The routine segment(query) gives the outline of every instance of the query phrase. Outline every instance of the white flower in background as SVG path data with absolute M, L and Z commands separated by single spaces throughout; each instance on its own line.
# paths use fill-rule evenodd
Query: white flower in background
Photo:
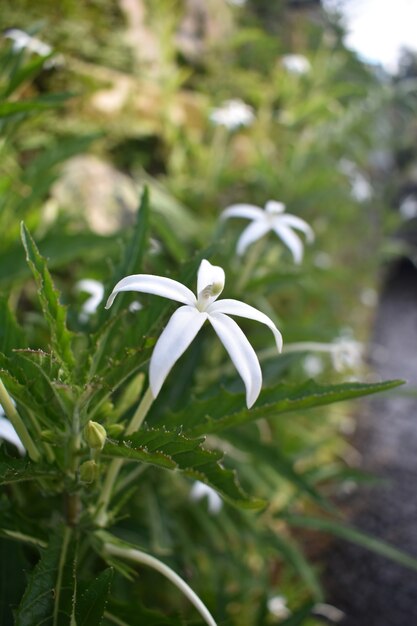
M 410 194 L 405 197 L 402 201 L 399 207 L 399 211 L 401 216 L 404 220 L 409 220 L 417 217 L 417 198 L 414 194 Z
M 208 510 L 210 514 L 218 514 L 223 506 L 223 502 L 221 498 L 215 490 L 201 481 L 195 481 L 191 489 L 190 494 L 190 499 L 193 501 L 198 501 L 206 497 L 208 501 Z
M 245 5 L 246 4 L 246 0 L 227 0 L 228 3 L 232 5 L 241 7 Z
M 359 342 L 349 338 L 343 337 L 339 337 L 332 342 L 331 347 L 331 355 L 332 363 L 337 372 L 341 372 L 348 370 L 356 370 L 361 367 L 363 360 L 363 345 Z
M 361 291 L 360 296 L 360 300 L 363 305 L 371 308 L 376 306 L 376 305 L 378 301 L 378 294 L 376 290 L 372 288 L 365 288 Z
M 287 606 L 287 601 L 285 597 L 281 595 L 277 595 L 272 597 L 268 600 L 267 605 L 268 610 L 273 616 L 278 618 L 281 620 L 285 619 L 289 617 L 291 613 Z
M 318 355 L 314 354 L 310 354 L 305 357 L 303 363 L 303 367 L 305 372 L 308 377 L 313 378 L 321 374 L 324 368 L 322 359 Z
M 271 319 L 254 307 L 233 299 L 216 300 L 223 290 L 225 281 L 224 270 L 220 267 L 211 265 L 207 260 L 203 260 L 200 265 L 197 277 L 197 298 L 190 289 L 177 281 L 169 278 L 144 274 L 128 276 L 117 283 L 106 304 L 106 308 L 110 308 L 118 293 L 126 291 L 136 291 L 158 295 L 185 304 L 174 312 L 156 344 L 150 362 L 149 375 L 152 394 L 156 398 L 170 370 L 194 339 L 207 319 L 210 322 L 229 355 L 245 385 L 246 391 L 246 401 L 249 409 L 254 403 L 260 392 L 262 384 L 262 375 L 258 359 L 255 352 L 241 329 L 228 315 L 234 315 L 258 321 L 269 327 L 274 335 L 278 350 L 282 350 L 282 336 Z
M 77 290 L 89 294 L 90 296 L 83 304 L 79 317 L 82 322 L 86 322 L 89 318 L 92 315 L 96 312 L 99 305 L 104 297 L 104 285 L 95 279 L 81 279 L 76 285 Z
M 211 122 L 219 126 L 223 126 L 230 130 L 234 130 L 240 127 L 251 125 L 255 118 L 253 108 L 239 99 L 233 99 L 225 102 L 219 107 L 213 110 L 210 115 Z
M 0 438 L 7 441 L 15 446 L 18 450 L 21 455 L 25 455 L 26 451 L 11 422 L 5 417 L 5 413 L 3 408 L 0 403 Z
M 12 41 L 12 48 L 15 53 L 19 53 L 23 50 L 27 50 L 28 52 L 36 54 L 42 57 L 49 57 L 53 52 L 52 47 L 39 39 L 29 34 L 22 30 L 13 28 L 5 31 L 4 33 L 4 37 Z M 48 59 L 44 66 L 47 68 L 62 64 L 63 58 L 61 55 L 52 59 Z
M 243 255 L 249 246 L 256 241 L 261 238 L 270 231 L 274 231 L 292 253 L 295 263 L 301 263 L 303 255 L 303 244 L 301 240 L 294 230 L 300 230 L 306 235 L 307 241 L 314 241 L 314 232 L 306 222 L 297 216 L 285 213 L 285 205 L 280 202 L 270 200 L 266 204 L 264 209 L 250 204 L 239 204 L 231 205 L 222 212 L 221 219 L 225 219 L 237 217 L 252 220 L 251 224 L 244 230 L 239 239 L 237 245 L 237 251 L 238 255 Z
M 4 37 L 11 40 L 13 51 L 18 52 L 24 49 L 42 56 L 48 56 L 54 51 L 51 47 L 37 38 L 30 35 L 23 30 L 11 28 L 5 31 Z
M 331 268 L 332 264 L 332 260 L 331 256 L 327 253 L 323 251 L 320 251 L 315 255 L 314 260 L 314 265 L 320 269 L 325 270 Z
M 311 69 L 311 65 L 309 61 L 305 56 L 297 54 L 288 54 L 281 57 L 281 62 L 284 68 L 290 73 L 298 75 L 302 75 L 308 73 Z
M 370 200 L 373 196 L 373 189 L 369 181 L 354 162 L 347 159 L 342 159 L 339 163 L 339 168 L 342 173 L 346 175 L 349 180 L 351 187 L 351 197 L 358 202 L 365 202 Z

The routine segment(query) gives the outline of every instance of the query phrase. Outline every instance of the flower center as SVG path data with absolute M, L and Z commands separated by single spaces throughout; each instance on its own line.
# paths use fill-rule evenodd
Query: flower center
M 196 307 L 200 312 L 205 311 L 206 307 L 220 294 L 223 288 L 223 284 L 219 283 L 213 283 L 208 285 L 199 293 L 197 302 Z

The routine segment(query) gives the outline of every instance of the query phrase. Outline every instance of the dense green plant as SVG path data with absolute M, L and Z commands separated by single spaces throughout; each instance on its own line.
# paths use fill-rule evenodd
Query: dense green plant
M 330 359 L 340 347 L 334 340 L 346 325 L 362 329 L 367 315 L 353 306 L 363 290 L 371 286 L 377 259 L 371 202 L 352 198 L 348 174 L 335 165 L 344 157 L 366 171 L 369 148 L 378 138 L 377 119 L 390 95 L 338 42 L 311 31 L 310 73 L 298 77 L 285 71 L 276 56 L 286 51 L 283 41 L 244 18 L 226 46 L 219 43 L 194 65 L 177 56 L 170 38 L 164 38 L 157 72 L 145 81 L 150 95 L 145 110 L 136 98 L 143 88 L 145 70 L 113 38 L 102 53 L 102 18 L 94 36 L 77 49 L 72 38 L 61 40 L 66 66 L 44 74 L 45 57 L 31 57 L 3 42 L 0 60 L 1 75 L 0 260 L 0 403 L 27 451 L 23 458 L 7 441 L 0 446 L 0 545 L 2 569 L 0 620 L 3 625 L 66 624 L 193 624 L 198 615 L 172 582 L 199 604 L 183 581 L 187 581 L 220 623 L 250 626 L 276 623 L 267 602 L 283 593 L 293 613 L 286 623 L 316 624 L 310 610 L 324 597 L 317 570 L 305 556 L 298 527 L 331 531 L 415 568 L 413 559 L 342 524 L 328 496 L 343 479 L 365 479 L 334 457 L 343 448 L 332 403 L 394 388 L 399 382 L 342 382 Z M 196 274 L 204 257 L 226 271 L 225 294 L 264 311 L 283 332 L 288 351 L 279 356 L 268 329 L 246 319 L 241 325 L 261 359 L 264 387 L 255 405 L 247 410 L 242 385 L 212 329 L 204 327 L 173 370 L 155 401 L 147 389 L 148 363 L 155 345 L 173 310 L 170 301 L 141 293 L 139 307 L 133 294 L 120 294 L 111 308 L 85 314 L 83 296 L 77 288 L 79 279 L 93 278 L 103 283 L 106 296 L 124 276 L 142 273 L 173 278 L 195 291 Z M 60 165 L 74 155 L 93 150 L 130 174 L 139 192 L 147 184 L 129 227 L 108 235 L 97 234 L 88 219 L 88 206 L 58 207 L 53 187 L 62 177 Z M 263 205 L 269 198 L 281 199 L 313 225 L 317 242 L 305 251 L 304 265 L 295 266 L 287 249 L 271 234 L 254 244 L 241 259 L 233 251 L 242 223 L 218 222 L 221 208 L 238 201 Z M 210 113 L 226 99 L 238 97 L 252 106 L 254 124 L 230 129 L 210 123 Z M 124 106 L 103 120 L 93 96 L 126 79 L 132 91 Z M 179 2 L 150 4 L 148 21 L 156 33 L 175 33 Z M 67 2 L 55 33 L 83 32 L 97 10 L 97 2 L 80 14 Z M 197 480 L 221 494 L 215 509 L 191 498 Z M 320 383 L 309 380 L 304 367 L 305 355 L 313 350 L 323 355 Z M 13 10 L 23 26 L 39 16 L 32 3 L 19 2 Z M 233 70 L 226 81 L 225 64 Z M 47 212 L 52 197 L 55 211 Z M 120 12 L 113 18 L 120 27 Z

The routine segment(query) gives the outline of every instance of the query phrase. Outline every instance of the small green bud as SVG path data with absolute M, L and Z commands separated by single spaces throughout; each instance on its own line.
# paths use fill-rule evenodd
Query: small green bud
M 56 434 L 51 430 L 42 430 L 40 434 L 42 440 L 49 443 L 56 443 L 56 438 L 57 440 Z
M 107 427 L 107 432 L 110 437 L 117 437 L 122 434 L 125 428 L 125 426 L 121 424 L 112 424 Z
M 105 444 L 107 436 L 106 430 L 102 425 L 97 422 L 90 420 L 86 425 L 84 429 L 84 435 L 87 443 L 90 448 L 94 450 L 102 450 Z
M 99 474 L 99 467 L 94 460 L 88 460 L 81 464 L 79 469 L 80 477 L 81 481 L 87 483 L 92 483 L 98 478 Z

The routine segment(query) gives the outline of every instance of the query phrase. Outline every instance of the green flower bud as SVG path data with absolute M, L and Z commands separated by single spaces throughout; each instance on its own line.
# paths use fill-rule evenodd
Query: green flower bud
M 105 444 L 107 435 L 105 428 L 97 422 L 90 420 L 87 424 L 84 429 L 84 435 L 87 443 L 90 448 L 94 450 L 102 450 Z
M 98 478 L 99 474 L 99 467 L 94 460 L 90 460 L 81 464 L 79 469 L 80 477 L 81 481 L 87 483 L 92 483 Z
M 124 432 L 125 428 L 125 426 L 121 424 L 112 424 L 107 427 L 107 432 L 110 437 L 116 437 L 116 438 Z

